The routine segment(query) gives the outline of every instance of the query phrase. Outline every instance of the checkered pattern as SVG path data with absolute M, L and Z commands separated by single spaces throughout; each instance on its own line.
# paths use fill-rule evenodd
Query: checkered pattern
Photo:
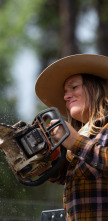
M 108 221 L 108 122 L 97 136 L 93 138 L 89 138 L 82 135 L 80 135 L 74 144 L 72 151 L 67 151 L 67 163 L 66 161 L 64 167 L 59 171 L 58 176 L 52 178 L 51 181 L 59 183 L 64 184 L 64 193 L 63 200 L 66 218 L 66 221 Z

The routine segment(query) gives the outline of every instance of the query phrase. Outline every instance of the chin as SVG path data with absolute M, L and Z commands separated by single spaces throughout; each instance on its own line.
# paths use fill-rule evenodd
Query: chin
M 82 113 L 78 112 L 74 111 L 76 112 L 70 111 L 70 116 L 74 119 L 79 121 L 82 122 L 81 118 L 81 114 Z

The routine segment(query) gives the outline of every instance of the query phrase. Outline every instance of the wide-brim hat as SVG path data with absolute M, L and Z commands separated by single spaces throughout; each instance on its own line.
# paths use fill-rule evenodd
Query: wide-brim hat
M 49 107 L 57 107 L 62 115 L 66 117 L 67 113 L 66 112 L 65 102 L 63 98 L 64 96 L 64 91 L 63 86 L 66 79 L 73 75 L 78 74 L 90 74 L 101 77 L 102 78 L 108 79 L 108 57 L 100 55 L 90 54 L 75 54 L 77 55 L 73 55 L 65 57 L 55 62 L 47 67 L 39 76 L 36 82 L 35 89 L 36 93 L 38 97 L 43 103 Z

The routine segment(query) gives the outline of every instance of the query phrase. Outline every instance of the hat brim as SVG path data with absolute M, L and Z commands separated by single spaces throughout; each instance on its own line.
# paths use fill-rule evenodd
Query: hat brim
M 90 74 L 101 77 L 102 78 L 108 79 L 108 58 L 104 56 L 100 55 L 88 54 L 78 54 L 76 55 L 68 56 L 56 61 L 45 69 L 39 76 L 36 82 L 35 89 L 37 95 L 42 102 L 49 107 L 57 107 L 62 115 L 66 117 L 67 114 L 66 111 L 65 103 L 63 98 L 64 96 L 64 92 L 63 85 L 66 79 L 73 75 L 82 73 L 85 74 Z

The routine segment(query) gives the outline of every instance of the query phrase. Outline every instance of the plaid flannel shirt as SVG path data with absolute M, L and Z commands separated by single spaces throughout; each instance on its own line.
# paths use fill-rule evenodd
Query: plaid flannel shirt
M 64 185 L 64 192 L 63 201 L 66 219 L 66 221 L 108 221 L 108 122 L 98 135 L 93 138 L 85 137 L 87 136 L 80 135 L 74 144 L 72 151 L 67 151 L 67 159 L 63 166 L 55 176 L 51 178 L 50 182 L 55 182 Z

